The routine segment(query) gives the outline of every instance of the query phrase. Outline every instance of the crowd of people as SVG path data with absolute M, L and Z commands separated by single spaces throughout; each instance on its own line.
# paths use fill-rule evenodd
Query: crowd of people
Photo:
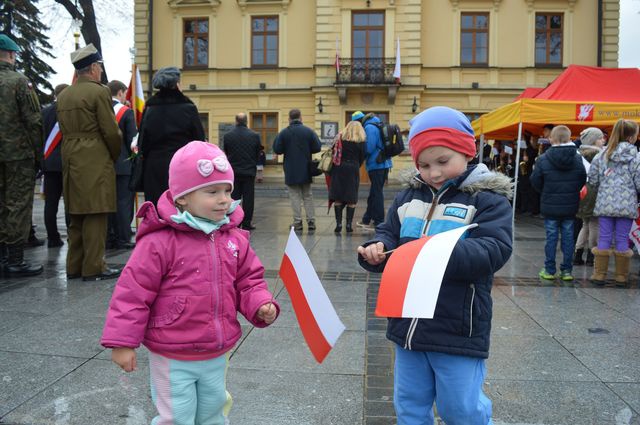
M 264 278 L 264 268 L 250 244 L 255 182 L 264 157 L 259 135 L 248 128 L 246 113 L 236 114 L 236 127 L 224 136 L 222 149 L 207 142 L 195 105 L 180 90 L 180 71 L 174 67 L 159 69 L 152 80 L 157 92 L 148 101 L 137 130 L 133 111 L 125 105 L 125 85 L 116 80 L 101 86 L 102 56 L 91 44 L 71 54 L 77 77 L 72 85 L 55 87 L 56 101 L 42 111 L 30 81 L 12 69 L 19 48 L 8 36 L 0 35 L 1 120 L 8 132 L 0 134 L 0 236 L 3 273 L 9 277 L 38 275 L 44 267 L 25 262 L 23 248 L 30 231 L 36 169 L 43 168 L 45 179 L 45 215 L 50 248 L 64 245 L 55 218 L 62 192 L 68 233 L 67 279 L 99 280 L 119 277 L 107 313 L 101 343 L 112 350 L 112 360 L 128 373 L 137 369 L 136 349 L 142 344 L 150 350 L 151 397 L 159 413 L 154 422 L 224 424 L 232 401 L 225 384 L 229 352 L 242 334 L 237 312 L 258 329 L 274 323 L 281 311 Z M 404 189 L 396 196 L 385 218 L 383 188 L 393 161 L 385 155 L 379 117 L 358 111 L 332 144 L 329 196 L 334 205 L 336 235 L 342 232 L 343 213 L 346 208 L 346 232 L 351 234 L 358 195 L 360 166 L 364 163 L 371 183 L 366 210 L 358 226 L 376 233 L 356 250 L 359 264 L 368 271 L 381 273 L 392 252 L 405 243 L 472 224 L 455 246 L 448 261 L 432 319 L 390 318 L 386 335 L 394 345 L 394 404 L 399 423 L 433 423 L 433 403 L 446 423 L 485 425 L 491 423 L 492 405 L 482 389 L 486 373 L 492 314 L 491 288 L 494 274 L 509 260 L 512 252 L 512 168 L 500 151 L 478 164 L 476 139 L 468 118 L 458 110 L 442 106 L 427 108 L 409 121 L 409 150 L 413 164 Z M 638 213 L 640 158 L 637 148 L 638 123 L 619 119 L 606 144 L 603 131 L 590 127 L 580 133 L 580 142 L 572 142 L 571 129 L 562 125 L 546 127 L 541 139 L 526 134 L 523 159 L 520 209 L 545 216 L 545 265 L 538 275 L 543 279 L 556 279 L 556 246 L 560 239 L 563 256 L 559 278 L 572 281 L 572 268 L 587 250 L 587 263 L 594 262 L 593 283 L 604 285 L 610 256 L 615 258 L 615 282 L 626 286 L 631 255 L 628 233 Z M 303 124 L 301 110 L 290 109 L 288 126 L 275 137 L 273 151 L 284 156 L 283 167 L 296 231 L 304 230 L 303 204 L 308 232 L 316 229 L 311 183 L 314 172 L 311 157 L 322 149 L 317 133 Z M 110 268 L 103 259 L 107 246 L 134 250 L 123 270 Z M 142 220 L 133 244 L 131 230 L 134 190 L 141 184 L 146 200 L 137 213 Z
M 539 275 L 542 279 L 551 280 L 558 278 L 567 281 L 573 280 L 573 265 L 595 267 L 590 279 L 595 284 L 604 286 L 607 276 L 609 258 L 614 257 L 614 281 L 621 286 L 628 285 L 629 267 L 633 247 L 629 235 L 633 221 L 638 217 L 638 193 L 640 189 L 638 142 L 638 124 L 634 121 L 621 119 L 614 125 L 610 135 L 598 127 L 588 127 L 575 134 L 566 126 L 545 125 L 540 137 L 525 131 L 523 139 L 525 146 L 520 146 L 522 158 L 519 167 L 515 166 L 515 152 L 511 147 L 514 143 L 497 141 L 485 146 L 483 162 L 489 168 L 513 178 L 517 168 L 519 173 L 516 191 L 516 213 L 544 218 L 546 239 L 545 248 L 545 263 Z M 558 241 L 563 257 L 558 272 L 555 259 Z

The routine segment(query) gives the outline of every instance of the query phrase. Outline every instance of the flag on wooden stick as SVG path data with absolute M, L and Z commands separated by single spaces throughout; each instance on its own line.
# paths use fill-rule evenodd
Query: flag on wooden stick
M 456 244 L 460 238 L 468 229 L 476 227 L 476 223 L 427 237 L 424 237 L 404 244 L 397 248 L 389 259 L 382 275 L 375 314 L 382 317 L 423 318 L 432 319 L 434 314 L 440 288 L 449 259 Z
M 290 296 L 293 307 L 303 335 L 314 357 L 319 364 L 323 361 L 333 347 L 345 328 L 344 324 L 339 319 L 324 289 L 302 244 L 292 229 L 289 236 L 280 268 L 279 274 Z

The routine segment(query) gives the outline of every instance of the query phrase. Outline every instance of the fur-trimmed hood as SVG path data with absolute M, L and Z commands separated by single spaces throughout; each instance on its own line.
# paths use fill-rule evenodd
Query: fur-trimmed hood
M 460 176 L 445 183 L 442 188 L 450 186 L 455 186 L 461 191 L 472 194 L 483 191 L 490 191 L 505 196 L 511 200 L 513 196 L 514 184 L 511 178 L 503 174 L 490 171 L 485 164 L 475 164 L 468 166 L 467 170 Z M 404 186 L 417 189 L 423 186 L 429 186 L 424 182 L 415 168 L 409 168 L 404 170 L 400 171 L 398 179 Z

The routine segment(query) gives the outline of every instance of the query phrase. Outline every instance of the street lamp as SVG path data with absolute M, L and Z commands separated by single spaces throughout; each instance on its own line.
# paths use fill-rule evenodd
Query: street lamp
M 75 18 L 77 19 L 73 19 L 73 23 L 74 29 L 73 35 L 75 43 L 75 48 L 77 51 L 80 47 L 79 39 L 80 37 L 80 31 L 82 23 L 81 19 Z

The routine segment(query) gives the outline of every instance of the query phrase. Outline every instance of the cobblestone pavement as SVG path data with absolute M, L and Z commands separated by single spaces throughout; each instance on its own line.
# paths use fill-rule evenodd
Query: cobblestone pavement
M 640 296 L 637 273 L 640 261 L 633 259 L 632 288 L 595 287 L 587 281 L 591 270 L 583 266 L 575 267 L 575 283 L 543 282 L 536 277 L 543 261 L 544 230 L 541 219 L 525 218 L 517 219 L 515 249 L 512 259 L 496 276 L 493 292 L 494 310 L 491 353 L 485 390 L 493 401 L 495 425 L 530 425 L 640 424 Z M 297 325 L 288 296 L 277 274 L 292 219 L 289 204 L 282 190 L 258 189 L 252 244 L 265 266 L 267 279 L 282 307 L 281 317 L 270 329 L 254 329 L 243 321 L 244 336 L 232 353 L 227 385 L 235 400 L 230 423 L 243 425 L 264 424 L 396 424 L 392 403 L 393 368 L 392 347 L 384 336 L 386 321 L 373 316 L 379 277 L 358 268 L 354 249 L 371 235 L 357 231 L 352 235 L 334 236 L 332 215 L 326 215 L 326 200 L 316 196 L 318 230 L 313 234 L 303 231 L 301 238 L 347 330 L 323 364 L 317 365 L 306 346 Z M 140 348 L 140 370 L 127 375 L 110 362 L 110 352 L 101 348 L 98 342 L 114 281 L 91 283 L 66 280 L 64 268 L 66 247 L 51 249 L 41 247 L 28 249 L 27 257 L 45 263 L 44 275 L 24 280 L 0 280 L 0 424 L 92 425 L 97 424 L 147 425 L 155 413 L 149 395 L 146 351 Z M 43 202 L 37 199 L 34 216 L 40 238 L 45 235 L 42 220 Z M 129 251 L 109 251 L 107 261 L 112 264 L 125 264 Z M 355 217 L 360 218 L 365 202 L 361 200 Z M 65 229 L 61 215 L 60 228 Z

